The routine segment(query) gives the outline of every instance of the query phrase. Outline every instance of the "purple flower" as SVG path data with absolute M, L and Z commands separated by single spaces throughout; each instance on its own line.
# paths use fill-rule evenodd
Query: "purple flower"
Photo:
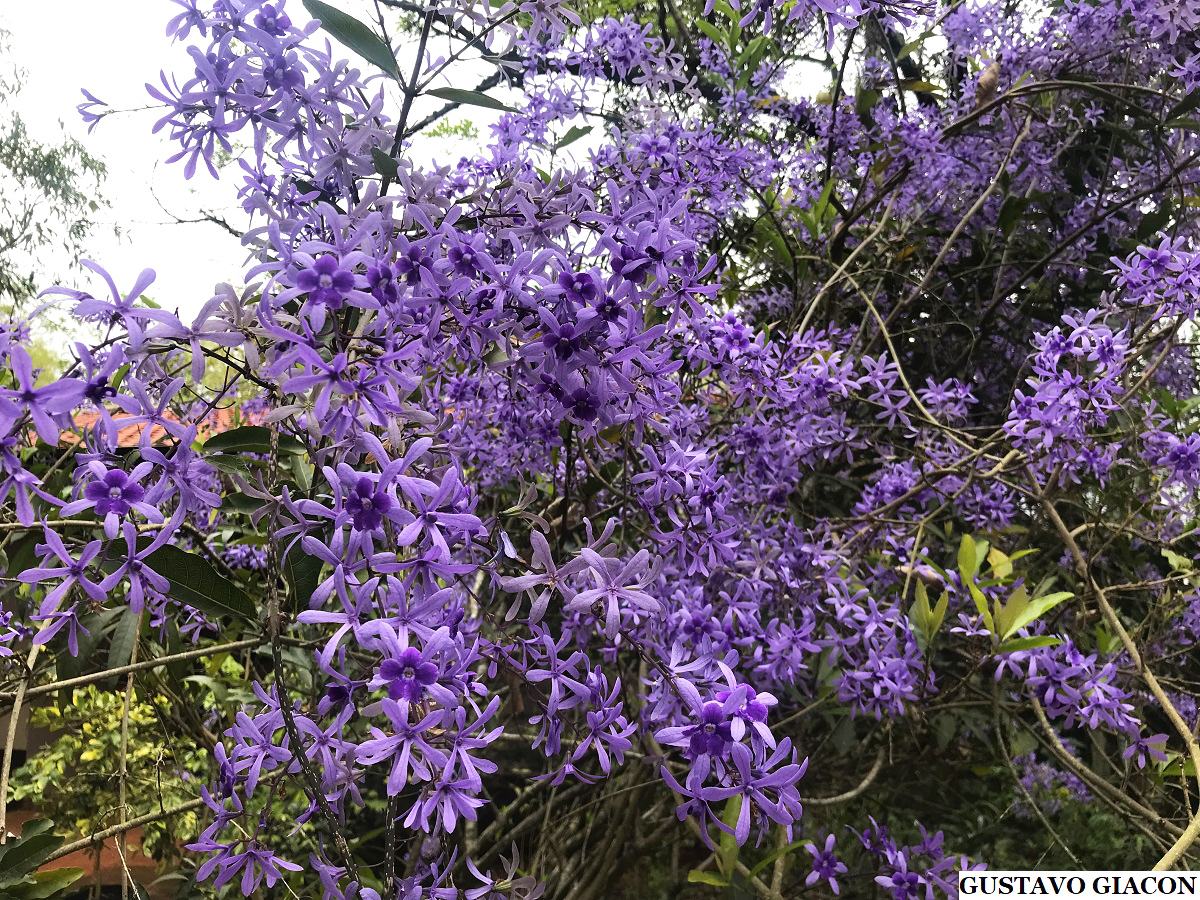
M 346 494 L 345 507 L 351 518 L 352 527 L 360 531 L 374 531 L 381 527 L 385 516 L 394 504 L 392 499 L 385 491 L 378 488 L 369 477 L 362 476 L 355 484 L 353 489 Z
M 301 866 L 286 860 L 259 844 L 253 843 L 241 852 L 227 856 L 220 865 L 218 874 L 213 883 L 218 888 L 230 881 L 241 871 L 242 875 L 239 886 L 243 894 L 248 897 L 254 894 L 264 880 L 268 889 L 283 877 L 283 870 L 297 872 L 302 870 Z
M 291 27 L 291 20 L 282 10 L 283 3 L 277 5 L 268 3 L 261 6 L 256 13 L 253 20 L 254 26 L 272 36 L 278 37 L 284 35 Z
M 584 305 L 590 303 L 596 299 L 599 293 L 599 287 L 594 277 L 589 273 L 584 272 L 576 273 L 563 272 L 558 277 L 558 283 L 565 296 L 574 303 Z
M 615 559 L 602 557 L 589 547 L 580 550 L 580 557 L 588 564 L 595 583 L 594 587 L 579 591 L 566 603 L 569 610 L 590 611 L 604 622 L 604 632 L 609 638 L 616 637 L 624 612 L 661 613 L 664 604 L 645 590 L 653 581 L 658 573 L 650 566 L 649 552 L 641 550 L 625 563 Z
M 38 387 L 30 356 L 24 348 L 18 345 L 9 350 L 9 363 L 17 384 L 16 389 L 0 389 L 0 415 L 10 420 L 16 420 L 24 413 L 28 413 L 42 440 L 52 445 L 58 444 L 63 423 L 63 415 L 81 402 L 84 393 L 77 382 L 65 380 Z
M 400 704 L 401 711 L 419 702 L 427 695 L 445 706 L 454 706 L 455 693 L 440 683 L 441 671 L 437 660 L 452 649 L 453 643 L 447 627 L 440 628 L 427 639 L 423 649 L 407 645 L 393 627 L 385 622 L 376 622 L 376 629 L 381 645 L 387 653 L 368 686 L 372 690 L 385 687 L 389 699 Z
M 108 104 L 97 98 L 85 89 L 80 89 L 86 101 L 76 106 L 82 120 L 88 127 L 89 135 L 101 119 L 109 113 L 97 111 L 106 108 Z
M 427 687 L 435 682 L 438 676 L 438 667 L 433 663 L 428 661 L 421 651 L 413 647 L 404 648 L 399 657 L 385 659 L 381 664 L 376 677 L 369 686 L 373 688 L 385 685 L 389 697 L 394 700 L 402 699 L 410 703 L 418 702 Z
M 1134 758 L 1139 769 L 1144 768 L 1149 758 L 1161 762 L 1167 762 L 1167 756 L 1163 748 L 1169 736 L 1163 733 L 1144 737 L 1140 736 L 1127 748 L 1122 753 L 1122 758 L 1127 759 Z
M 687 749 L 694 758 L 702 755 L 719 756 L 723 755 L 732 742 L 730 711 L 726 709 L 726 705 L 716 701 L 709 701 L 704 703 L 699 712 L 698 722 L 684 730 L 684 736 L 688 738 Z
M 833 851 L 835 843 L 835 838 L 833 834 L 829 834 L 825 841 L 823 849 L 819 849 L 812 843 L 805 844 L 805 849 L 813 856 L 812 869 L 805 882 L 806 886 L 811 886 L 820 881 L 826 881 L 835 895 L 840 894 L 840 888 L 836 879 L 838 875 L 847 872 L 847 866 L 837 858 Z
M 296 54 L 292 52 L 275 54 L 263 63 L 263 72 L 267 85 L 275 90 L 292 89 L 298 87 L 304 83 L 303 69 Z M 325 273 L 325 268 L 317 268 L 321 276 Z
M 325 311 L 340 309 L 356 284 L 356 278 L 352 272 L 341 267 L 339 258 L 332 254 L 325 254 L 314 260 L 311 267 L 299 270 L 293 277 L 293 281 L 297 288 L 308 294 L 308 303 L 313 311 L 315 327 L 320 328 L 324 321 Z
M 366 275 L 366 280 L 373 296 L 382 304 L 394 303 L 398 300 L 399 292 L 394 272 L 391 266 L 386 263 L 379 263 L 368 268 Z
M 63 514 L 69 516 L 93 507 L 96 514 L 103 517 L 105 533 L 110 539 L 116 537 L 122 519 L 136 510 L 152 522 L 161 523 L 166 520 L 158 509 L 143 500 L 147 491 L 137 482 L 154 469 L 148 461 L 140 464 L 129 473 L 119 469 L 106 469 L 102 463 L 92 461 L 86 468 L 93 477 L 84 487 L 83 498 L 66 504 L 63 508 Z

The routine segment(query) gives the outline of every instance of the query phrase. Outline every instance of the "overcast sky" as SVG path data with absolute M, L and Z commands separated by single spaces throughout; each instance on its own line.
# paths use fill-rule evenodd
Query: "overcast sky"
M 107 118 L 89 136 L 76 111 L 83 87 L 116 108 L 142 107 L 151 102 L 143 86 L 159 72 L 187 60 L 180 46 L 172 46 L 163 32 L 175 6 L 162 0 L 123 0 L 119 4 L 82 0 L 56 0 L 52 3 L 5 3 L 0 9 L 0 24 L 11 33 L 12 62 L 26 70 L 25 86 L 15 105 L 37 138 L 54 142 L 60 123 L 108 166 L 108 176 L 102 192 L 112 205 L 106 218 L 124 231 L 119 240 L 109 227 L 99 230 L 88 246 L 88 254 L 113 274 L 119 287 L 129 287 L 143 268 L 155 268 L 159 278 L 149 292 L 164 306 L 193 312 L 209 298 L 215 282 L 238 279 L 245 253 L 236 239 L 213 224 L 172 224 L 173 218 L 195 219 L 200 209 L 237 210 L 234 184 L 198 176 L 185 183 L 180 167 L 159 162 L 171 153 L 164 134 L 149 134 L 158 117 L 153 110 Z
M 143 268 L 154 268 L 158 277 L 149 294 L 164 307 L 179 310 L 186 321 L 212 296 L 213 285 L 224 280 L 239 284 L 246 253 L 236 238 L 212 223 L 176 224 L 175 219 L 197 219 L 204 208 L 222 214 L 235 226 L 245 221 L 236 199 L 236 176 L 216 182 L 201 168 L 190 182 L 184 180 L 181 165 L 162 162 L 175 151 L 165 132 L 150 134 L 162 111 L 154 109 L 106 117 L 89 136 L 76 111 L 83 87 L 115 109 L 141 108 L 151 102 L 144 84 L 157 80 L 159 69 L 186 74 L 194 69 L 183 47 L 165 37 L 165 24 L 181 8 L 168 0 L 54 0 L 50 2 L 0 0 L 0 26 L 9 31 L 13 59 L 1 63 L 26 69 L 25 86 L 15 105 L 37 138 L 54 142 L 62 126 L 109 166 L 103 194 L 110 203 L 109 228 L 99 228 L 86 253 L 110 271 L 121 289 L 130 286 Z M 415 152 L 451 164 L 471 148 L 459 138 L 426 139 Z M 475 107 L 464 107 L 447 120 L 452 123 L 468 117 L 484 136 L 497 114 Z M 454 86 L 471 87 L 486 70 L 469 61 L 457 63 L 452 72 Z M 368 19 L 370 0 L 336 0 L 338 8 Z M 414 119 L 439 106 L 441 101 L 420 97 L 412 110 Z M 300 0 L 291 0 L 286 9 L 296 23 L 308 18 Z M 397 46 L 398 59 L 410 61 L 416 38 Z M 571 147 L 571 155 L 586 153 L 598 134 Z M 77 272 L 74 286 L 93 285 Z M 820 87 L 824 75 L 813 79 L 804 87 Z M 113 236 L 111 224 L 121 227 L 122 237 Z M 503 90 L 492 90 L 501 99 L 512 100 Z M 334 44 L 348 59 L 353 54 Z
M 84 88 L 116 109 L 142 107 L 151 102 L 144 83 L 157 80 L 159 70 L 190 72 L 193 68 L 181 45 L 171 43 L 165 35 L 165 24 L 180 8 L 167 0 L 121 0 L 116 4 L 91 0 L 56 0 L 52 3 L 0 2 L 0 25 L 11 33 L 12 62 L 27 71 L 24 88 L 15 105 L 37 138 L 54 142 L 62 126 L 109 166 L 103 193 L 112 205 L 106 218 L 124 231 L 119 240 L 109 228 L 98 230 L 86 253 L 110 271 L 121 289 L 130 286 L 143 268 L 153 268 L 159 277 L 149 292 L 164 308 L 177 308 L 187 320 L 211 297 L 214 284 L 223 281 L 239 282 L 246 254 L 237 239 L 212 223 L 174 224 L 174 219 L 197 219 L 202 208 L 223 213 L 235 226 L 245 220 L 236 198 L 236 178 L 215 181 L 201 168 L 190 182 L 184 180 L 181 165 L 162 162 L 174 151 L 164 132 L 150 134 L 161 113 L 157 109 L 106 117 L 89 136 L 75 109 Z M 459 142 L 439 141 L 435 151 L 444 162 L 456 160 L 466 148 Z M 362 16 L 368 0 L 341 0 L 339 8 Z M 308 18 L 300 2 L 288 2 L 287 9 L 295 22 Z M 471 116 L 484 132 L 492 116 L 481 110 Z M 414 114 L 423 113 L 420 100 Z

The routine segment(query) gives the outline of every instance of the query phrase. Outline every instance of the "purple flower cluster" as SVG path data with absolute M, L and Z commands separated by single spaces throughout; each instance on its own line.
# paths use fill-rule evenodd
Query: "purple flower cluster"
M 1113 112 L 1062 74 L 1092 70 L 1098 85 L 1188 68 L 1186 39 L 1140 0 L 1057 6 L 1039 18 L 990 2 L 937 20 L 948 46 L 944 93 L 909 73 L 924 38 L 906 47 L 898 29 L 933 23 L 924 4 L 887 2 L 707 4 L 717 25 L 677 42 L 632 17 L 585 23 L 559 1 L 415 7 L 423 34 L 413 74 L 401 71 L 386 34 L 308 22 L 281 2 L 179 0 L 167 34 L 188 45 L 186 71 L 148 86 L 185 174 L 237 175 L 250 258 L 243 290 L 222 284 L 189 325 L 145 296 L 155 275 L 146 269 L 127 292 L 90 261 L 104 291 L 56 288 L 46 294 L 100 332 L 56 381 L 34 370 L 25 323 L 0 327 L 0 498 L 22 554 L 0 621 L 0 656 L 28 643 L 75 656 L 101 612 L 126 607 L 166 644 L 247 629 L 271 649 L 244 706 L 214 711 L 216 778 L 203 795 L 212 819 L 190 848 L 205 857 L 198 875 L 249 894 L 315 871 L 328 898 L 538 896 L 543 889 L 514 856 L 499 876 L 467 835 L 504 831 L 498 791 L 521 778 L 601 810 L 607 786 L 647 763 L 666 813 L 755 848 L 774 835 L 804 841 L 806 886 L 837 893 L 849 869 L 833 832 L 805 821 L 800 779 L 838 757 L 840 736 L 880 729 L 899 742 L 900 721 L 985 686 L 993 662 L 1065 728 L 1115 733 L 1132 767 L 1163 760 L 1164 735 L 1142 736 L 1146 696 L 1084 607 L 1090 580 L 1128 577 L 1119 614 L 1169 636 L 1200 634 L 1195 598 L 1172 608 L 1164 584 L 1184 581 L 1200 473 L 1187 336 L 1199 289 L 1193 227 L 1138 247 L 1124 214 L 1170 196 L 1150 147 L 1103 167 L 1073 158 Z M 462 92 L 434 94 L 503 108 L 485 145 L 452 164 L 418 165 L 416 96 L 445 82 L 455 59 L 477 52 L 521 93 L 512 105 Z M 734 29 L 757 24 L 850 54 L 860 30 L 894 40 L 894 66 L 865 62 L 858 96 L 794 101 L 767 40 Z M 976 865 L 932 835 L 902 847 L 874 819 L 859 835 L 876 883 L 897 899 L 952 892 L 956 872 Z M 1008 650 L 991 626 L 1018 587 L 1067 578 L 1080 598 L 1056 625 L 1023 619 Z M 367 809 L 385 809 L 389 873 L 376 879 L 343 833 Z M 320 836 L 307 859 L 291 854 L 272 817 L 289 801 Z M 168 563 L 183 553 L 234 600 L 208 606 Z M 1023 758 L 1024 786 L 1039 801 L 1075 784 L 1065 774 Z M 1005 92 L 1051 90 L 1063 98 L 1016 118 Z M 968 572 L 957 550 L 962 533 L 987 535 L 980 558 Z M 344 43 L 364 54 L 363 70 L 336 58 Z M 80 111 L 93 126 L 105 107 L 90 94 Z M 1200 149 L 1188 131 L 1169 165 Z M 34 462 L 49 444 L 63 461 Z

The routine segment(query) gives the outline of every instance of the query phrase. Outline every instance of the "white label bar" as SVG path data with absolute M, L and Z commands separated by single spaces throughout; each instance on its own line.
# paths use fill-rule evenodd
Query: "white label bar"
M 959 893 L 961 897 L 1042 898 L 1051 897 L 1074 898 L 1151 897 L 1200 897 L 1200 874 L 1186 872 L 1120 871 L 1030 871 L 984 871 L 964 872 L 959 875 Z

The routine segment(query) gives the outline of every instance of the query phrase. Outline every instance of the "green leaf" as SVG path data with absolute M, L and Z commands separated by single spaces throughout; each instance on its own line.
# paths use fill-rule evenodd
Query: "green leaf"
M 735 12 L 730 4 L 725 0 L 715 0 L 714 8 L 732 22 L 740 21 L 741 15 Z
M 224 454 L 214 454 L 206 459 L 217 471 L 227 474 L 249 475 L 252 463 L 259 461 L 249 459 L 243 456 Z
M 764 53 L 768 45 L 767 37 L 760 35 L 750 42 L 734 64 L 734 70 L 738 73 L 735 86 L 738 90 L 746 88 L 750 79 L 758 68 Z
M 377 173 L 383 176 L 394 179 L 398 173 L 398 162 L 381 149 L 374 146 L 371 150 L 372 159 Z
M 1136 237 L 1140 240 L 1145 240 L 1161 231 L 1168 223 L 1173 213 L 1172 204 L 1164 201 L 1144 214 L 1137 228 Z
M 1010 235 L 1029 205 L 1029 200 L 1023 196 L 1009 195 L 1003 202 L 997 216 L 997 227 L 1005 237 Z
M 48 819 L 35 819 L 26 823 L 22 830 L 22 838 L 29 838 L 39 834 L 49 833 L 53 827 L 53 821 Z
M 110 382 L 110 385 L 114 391 L 120 391 L 124 378 L 131 369 L 131 364 L 127 363 L 117 370 Z
M 588 134 L 593 130 L 593 126 L 573 126 L 555 146 L 554 150 L 562 149 L 580 139 Z
M 1032 636 L 1006 641 L 996 648 L 997 653 L 1013 652 L 1041 647 L 1057 646 L 1062 643 L 1062 639 L 1051 636 Z
M 973 579 L 965 582 L 977 610 L 983 619 L 985 625 L 989 631 L 994 634 L 996 630 L 991 612 L 988 608 L 986 598 Z
M 513 108 L 496 99 L 477 91 L 452 88 L 436 88 L 428 91 L 430 95 L 449 102 L 467 105 L 472 105 L 505 112 L 513 111 Z
M 170 584 L 167 594 L 170 598 L 194 607 L 211 616 L 229 615 L 248 620 L 257 619 L 257 611 L 252 600 L 242 589 L 225 578 L 204 557 L 167 544 L 145 557 L 145 564 L 168 580 Z
M 32 880 L 7 889 L 6 891 L 19 900 L 45 900 L 63 892 L 83 876 L 84 869 L 75 867 L 66 867 L 45 871 L 37 871 L 30 876 Z
M 173 618 L 168 620 L 166 631 L 165 648 L 167 655 L 175 655 L 183 651 L 182 639 L 177 623 Z M 187 661 L 176 661 L 165 666 L 165 670 L 169 678 L 179 683 L 186 677 L 188 669 Z
M 1002 635 L 1005 638 L 1029 624 L 1039 617 L 1064 601 L 1075 596 L 1070 592 L 1055 592 L 1031 600 L 1026 607 L 1014 615 Z
M 718 857 L 722 871 L 727 875 L 731 876 L 735 868 L 739 853 L 739 848 L 735 836 L 731 832 L 735 829 L 742 807 L 743 797 L 740 793 L 727 799 L 721 821 L 730 832 L 722 830 L 719 841 L 719 852 Z
M 988 545 L 986 541 L 977 541 L 970 535 L 964 534 L 961 540 L 958 555 L 958 564 L 960 573 L 965 581 L 972 580 L 979 570 L 988 553 Z
M 301 490 L 306 493 L 311 489 L 313 476 L 315 470 L 306 460 L 303 456 L 296 455 L 290 457 L 288 467 L 298 486 Z
M 913 627 L 921 638 L 923 646 L 927 647 L 933 636 L 932 620 L 933 612 L 929 603 L 927 588 L 923 582 L 917 580 L 915 588 L 915 599 L 909 612 L 909 619 Z
M 284 562 L 284 572 L 289 588 L 289 596 L 293 610 L 307 609 L 309 601 L 319 582 L 319 578 L 323 563 L 321 559 L 304 551 L 298 541 L 288 553 Z
M 1118 637 L 1110 632 L 1104 623 L 1098 623 L 1095 629 L 1096 643 L 1096 648 L 1104 654 L 1109 654 L 1117 652 L 1120 647 L 1120 641 Z
M 793 851 L 804 846 L 806 842 L 802 841 L 798 841 L 776 849 L 764 859 L 752 868 L 750 872 L 751 877 L 756 876 L 781 857 L 788 855 Z
M 232 493 L 226 495 L 223 499 L 222 512 L 231 511 L 235 513 L 252 514 L 259 510 L 265 504 L 262 500 L 240 493 Z
M 39 867 L 51 854 L 63 844 L 63 838 L 50 832 L 51 823 L 39 824 L 36 831 L 31 833 L 27 830 L 32 823 L 27 823 L 20 838 L 14 842 L 5 844 L 0 850 L 0 887 L 9 888 L 20 882 Z
M 1188 759 L 1171 763 L 1162 768 L 1161 774 L 1165 776 L 1180 776 L 1195 777 L 1195 767 L 1192 760 Z
M 689 883 L 701 883 L 717 887 L 724 887 L 730 885 L 730 879 L 711 872 L 704 871 L 696 869 L 692 869 L 688 873 L 687 879 Z
M 1161 550 L 1162 556 L 1171 564 L 1173 572 L 1191 572 L 1194 568 L 1194 564 L 1193 560 L 1186 556 L 1177 553 L 1167 548 Z
M 913 52 L 920 47 L 923 42 L 935 33 L 935 29 L 929 29 L 911 41 L 905 43 L 895 57 L 894 62 L 897 63 L 909 56 Z
M 934 636 L 940 628 L 944 621 L 948 608 L 948 602 L 949 596 L 948 592 L 944 589 L 936 605 L 932 611 L 930 621 L 930 637 Z
M 204 451 L 209 452 L 240 453 L 256 453 L 269 454 L 271 445 L 271 430 L 267 426 L 257 425 L 247 425 L 221 432 L 210 437 L 204 444 Z M 292 435 L 281 433 L 279 437 L 279 451 L 281 455 L 300 455 L 306 453 L 303 443 Z
M 1191 91 L 1166 114 L 1165 119 L 1169 121 L 1184 116 L 1200 107 L 1200 87 Z
M 68 652 L 58 652 L 55 657 L 55 668 L 56 680 L 62 681 L 82 675 L 84 667 L 89 661 L 96 647 L 111 622 L 125 610 L 117 608 L 83 616 L 78 637 L 78 655 L 73 656 Z M 64 691 L 59 694 L 68 693 Z
M 831 203 L 831 199 L 835 185 L 835 179 L 831 178 L 826 182 L 819 197 L 808 212 L 805 223 L 814 239 L 819 239 L 825 227 L 832 218 L 829 214 L 836 216 L 836 212 Z
M 127 607 L 118 622 L 111 639 L 108 660 L 108 668 L 116 668 L 129 664 L 138 636 L 141 617 L 140 613 L 134 613 L 132 609 Z
M 1030 600 L 1026 589 L 1023 585 L 1013 590 L 1007 602 L 1002 605 L 997 601 L 995 619 L 998 632 L 1003 637 L 1007 637 L 1011 632 L 1011 623 L 1028 608 Z
M 1007 578 L 1012 574 L 1013 568 L 1012 563 L 1008 556 L 997 548 L 991 548 L 987 555 L 987 560 L 991 568 L 992 574 L 994 578 L 1003 580 Z
M 711 23 L 703 19 L 699 19 L 695 21 L 696 27 L 711 40 L 719 46 L 725 46 L 728 41 L 728 36 Z
M 392 49 L 366 25 L 353 17 L 319 0 L 304 0 L 303 4 L 312 16 L 321 21 L 321 27 L 335 39 L 395 78 L 399 76 L 397 64 Z

